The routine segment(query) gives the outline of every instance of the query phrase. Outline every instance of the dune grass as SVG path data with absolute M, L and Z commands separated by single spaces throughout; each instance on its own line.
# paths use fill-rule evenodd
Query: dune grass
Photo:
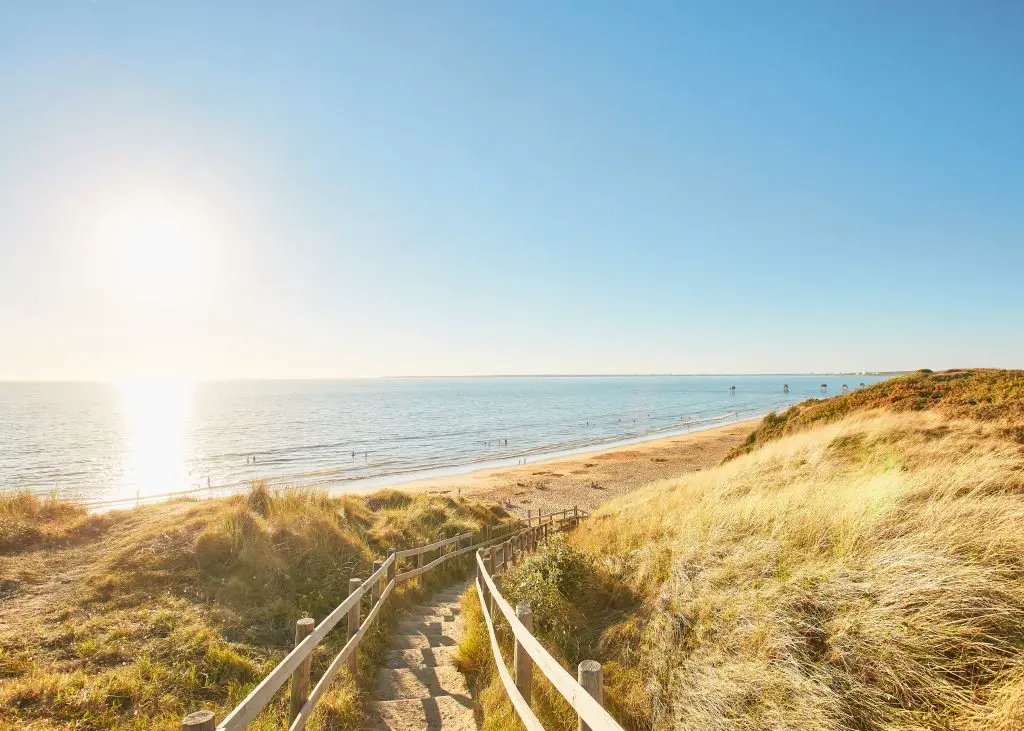
M 547 571 L 543 594 L 513 574 L 504 591 L 514 599 L 533 597 L 548 621 L 536 633 L 568 669 L 584 656 L 604 663 L 607 706 L 626 728 L 691 730 L 918 731 L 942 729 L 1016 731 L 1024 726 L 1024 448 L 1016 439 L 1018 373 L 949 374 L 920 374 L 886 392 L 892 398 L 935 383 L 951 401 L 929 397 L 927 409 L 902 398 L 873 408 L 821 407 L 816 418 L 797 424 L 717 468 L 649 486 L 605 504 L 567 540 L 577 581 L 557 580 L 559 558 L 554 548 L 535 557 L 534 577 Z M 518 725 L 484 651 L 486 638 L 474 629 L 460 648 L 460 662 L 478 678 L 479 700 L 486 729 L 510 729 Z M 571 729 L 576 721 L 541 682 L 535 693 L 546 729 Z
M 291 648 L 295 620 L 306 615 L 319 620 L 346 597 L 349 577 L 369 575 L 372 560 L 385 558 L 387 547 L 403 548 L 468 531 L 502 518 L 499 512 L 460 500 L 387 491 L 364 497 L 333 498 L 311 491 L 272 492 L 258 484 L 247 494 L 225 499 L 151 506 L 94 516 L 73 505 L 21 495 L 0 503 L 0 587 L 5 599 L 0 610 L 0 727 L 51 729 L 173 729 L 187 712 L 209 707 L 221 719 Z M 396 594 L 396 600 L 361 647 L 360 672 L 355 679 L 343 671 L 310 728 L 353 728 L 360 724 L 368 682 L 386 644 L 386 628 L 394 608 L 421 589 L 413 581 Z M 286 713 L 286 688 L 253 728 L 279 728 Z M 313 658 L 315 676 L 344 641 L 344 621 Z
M 843 395 L 821 400 L 812 399 L 796 405 L 780 414 L 770 413 L 750 435 L 746 442 L 732 451 L 727 459 L 735 458 L 773 440 L 817 424 L 832 422 L 854 413 L 874 409 L 884 409 L 898 412 L 932 410 L 951 418 L 977 420 L 1001 425 L 1007 435 L 1024 444 L 1024 371 L 995 369 L 958 369 L 939 372 L 923 369 L 913 373 L 883 381 L 864 389 L 858 389 Z
M 43 545 L 54 545 L 85 537 L 94 536 L 99 532 L 106 521 L 105 515 L 89 514 L 85 508 L 73 502 L 61 500 L 53 495 L 41 496 L 25 491 L 12 493 L 0 493 L 0 553 L 10 553 Z
M 620 702 L 631 725 L 687 729 L 947 729 L 1017 729 L 1024 723 L 1024 596 L 1024 451 L 993 425 L 948 419 L 935 413 L 871 412 L 786 437 L 708 473 L 649 488 L 603 507 L 572 539 L 605 572 L 643 597 L 642 610 L 628 621 L 605 632 L 606 659 L 625 664 L 633 678 Z

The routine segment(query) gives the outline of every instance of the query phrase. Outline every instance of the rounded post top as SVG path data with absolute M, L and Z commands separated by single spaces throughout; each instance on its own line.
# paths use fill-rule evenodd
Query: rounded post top
M 584 674 L 595 674 L 601 672 L 602 668 L 601 664 L 595 660 L 585 660 L 578 664 L 578 669 L 581 675 Z
M 312 629 L 315 624 L 314 618 L 309 617 L 305 617 L 297 620 L 296 625 L 297 627 L 308 628 Z
M 349 594 L 352 594 L 355 590 L 359 589 L 362 583 L 362 579 L 353 577 L 349 579 Z
M 203 710 L 188 714 L 182 721 L 181 726 L 182 731 L 211 731 L 215 730 L 214 712 L 207 710 Z

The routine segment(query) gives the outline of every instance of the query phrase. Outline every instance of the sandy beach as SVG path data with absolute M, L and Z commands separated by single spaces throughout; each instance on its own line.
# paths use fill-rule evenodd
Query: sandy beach
M 715 428 L 587 453 L 541 460 L 523 465 L 482 470 L 464 475 L 425 479 L 397 486 L 404 491 L 469 496 L 477 500 L 502 503 L 513 513 L 525 517 L 528 512 L 560 510 L 574 505 L 589 510 L 614 497 L 631 491 L 656 480 L 669 479 L 713 467 L 718 464 L 731 449 L 743 441 L 760 420 L 753 419 Z

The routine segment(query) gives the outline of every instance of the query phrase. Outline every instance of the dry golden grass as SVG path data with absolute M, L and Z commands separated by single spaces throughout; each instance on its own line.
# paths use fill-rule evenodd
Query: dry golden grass
M 656 484 L 601 508 L 573 540 L 591 554 L 600 569 L 643 596 L 643 610 L 628 623 L 605 631 L 606 660 L 617 660 L 634 676 L 632 724 L 683 729 L 899 729 L 1020 729 L 1024 672 L 1024 451 L 993 424 L 949 420 L 935 413 L 869 412 L 781 439 L 710 472 L 671 483 Z
M 44 544 L 52 545 L 97 534 L 106 521 L 105 516 L 89 514 L 87 510 L 79 505 L 49 496 L 41 497 L 26 491 L 0 494 L 0 553 L 10 553 Z
M 1024 371 L 997 369 L 957 369 L 938 372 L 923 369 L 913 373 L 883 381 L 866 388 L 824 400 L 812 399 L 796 405 L 781 414 L 770 413 L 748 437 L 745 443 L 733 449 L 728 458 L 749 452 L 757 447 L 780 437 L 821 423 L 832 422 L 857 412 L 875 409 L 885 409 L 899 412 L 931 410 L 951 418 L 983 421 L 1000 425 L 1006 435 L 1024 444 Z
M 291 646 L 295 619 L 307 615 L 320 620 L 346 596 L 349 577 L 369 575 L 372 560 L 384 558 L 388 547 L 404 548 L 474 529 L 499 516 L 478 505 L 440 497 L 409 497 L 393 491 L 362 497 L 331 498 L 316 492 L 271 493 L 258 484 L 250 493 L 230 499 L 175 503 L 93 516 L 72 505 L 20 496 L 0 504 L 5 540 L 0 559 L 0 727 L 46 729 L 173 729 L 186 712 L 209 707 L 221 718 L 269 671 Z M 322 704 L 312 728 L 352 728 L 360 722 L 368 681 L 387 643 L 387 615 L 362 645 L 360 674 L 355 679 L 344 672 Z M 344 640 L 344 621 L 314 657 L 314 674 L 320 672 Z M 253 727 L 278 729 L 286 712 L 286 689 Z M 392 606 L 399 605 L 419 589 L 404 585 Z M 27 524 L 36 525 L 35 536 L 16 526 Z
M 652 485 L 604 505 L 568 540 L 591 564 L 574 559 L 582 585 L 557 579 L 557 550 L 538 555 L 532 572 L 545 572 L 546 598 L 521 577 L 511 577 L 505 593 L 514 599 L 531 598 L 549 623 L 536 633 L 568 668 L 586 656 L 605 664 L 607 705 L 627 729 L 666 728 L 691 730 L 916 731 L 945 729 L 1019 731 L 1024 723 L 1024 451 L 1000 421 L 955 420 L 934 411 L 875 411 L 861 412 L 781 438 L 713 470 Z M 482 712 L 489 730 L 518 727 L 477 631 L 470 632 L 460 652 L 463 666 L 476 675 Z M 540 685 L 545 728 L 570 729 L 575 721 Z

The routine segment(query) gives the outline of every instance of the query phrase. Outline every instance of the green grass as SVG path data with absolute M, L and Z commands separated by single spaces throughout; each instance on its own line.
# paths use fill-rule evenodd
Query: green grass
M 616 691 L 608 696 L 615 699 L 612 708 L 624 716 L 630 715 L 628 704 L 634 700 L 626 686 L 634 682 L 627 670 L 614 660 L 613 648 L 618 646 L 612 635 L 604 636 L 605 631 L 624 622 L 638 606 L 638 597 L 627 587 L 611 582 L 589 555 L 556 538 L 507 570 L 501 578 L 501 591 L 513 606 L 528 603 L 533 615 L 533 633 L 556 659 L 575 674 L 575 668 L 583 660 L 596 659 L 605 663 L 605 684 Z M 521 727 L 497 673 L 475 588 L 463 598 L 463 615 L 467 630 L 458 648 L 456 664 L 467 676 L 478 697 L 478 715 L 484 731 L 498 731 Z M 535 669 L 531 705 L 545 729 L 576 729 L 576 713 L 539 671 Z M 499 643 L 510 670 L 514 649 L 513 636 L 500 615 L 496 621 Z
M 388 548 L 404 548 L 469 531 L 503 518 L 503 512 L 464 501 L 432 496 L 406 496 L 392 491 L 361 497 L 332 498 L 314 491 L 272 492 L 258 484 L 247 494 L 227 499 L 153 506 L 95 516 L 74 505 L 23 495 L 5 498 L 0 505 L 0 585 L 6 598 L 0 618 L 0 727 L 41 729 L 173 729 L 187 712 L 209 707 L 220 719 L 291 649 L 295 620 L 306 615 L 320 620 L 347 595 L 349 577 L 370 575 L 372 561 L 384 558 Z M 402 586 L 360 648 L 360 673 L 354 678 L 342 672 L 310 728 L 351 728 L 360 724 L 369 681 L 387 643 L 387 627 L 395 608 L 423 589 L 414 581 Z M 314 679 L 344 642 L 344 621 L 314 655 Z M 279 729 L 286 713 L 287 686 L 253 727 Z

